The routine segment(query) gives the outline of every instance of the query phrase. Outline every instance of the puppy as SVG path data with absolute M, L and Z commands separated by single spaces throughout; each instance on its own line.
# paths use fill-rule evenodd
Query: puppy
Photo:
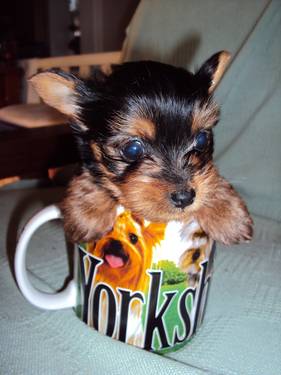
M 213 128 L 219 120 L 219 110 L 212 97 L 214 91 L 229 62 L 230 56 L 226 51 L 217 53 L 207 60 L 194 75 L 184 69 L 150 61 L 131 62 L 113 67 L 111 74 L 107 76 L 99 74 L 86 81 L 60 71 L 46 71 L 33 76 L 31 83 L 45 102 L 68 116 L 76 138 L 81 157 L 82 170 L 80 174 L 73 178 L 62 206 L 66 232 L 73 241 L 92 241 L 100 238 L 111 230 L 117 214 L 117 206 L 121 204 L 136 216 L 154 222 L 166 223 L 171 220 L 178 220 L 187 223 L 195 219 L 206 234 L 215 240 L 225 244 L 232 244 L 251 240 L 253 223 L 245 204 L 233 188 L 218 172 L 213 163 Z

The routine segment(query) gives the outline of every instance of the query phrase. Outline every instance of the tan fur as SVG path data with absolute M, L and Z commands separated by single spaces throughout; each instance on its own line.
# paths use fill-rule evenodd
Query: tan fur
M 227 245 L 251 240 L 253 233 L 253 223 L 246 206 L 244 202 L 229 183 L 225 179 L 220 176 L 214 166 L 210 163 L 209 167 L 204 174 L 198 173 L 194 178 L 195 185 L 199 187 L 193 209 L 193 215 L 198 221 L 203 230 L 213 239 Z
M 96 143 L 92 142 L 90 146 L 95 157 L 97 162 L 98 162 L 100 171 L 101 171 L 104 177 L 101 177 L 100 179 L 103 185 L 107 191 L 111 192 L 112 195 L 116 198 L 120 196 L 120 190 L 117 185 L 112 182 L 112 181 L 115 176 L 114 174 L 107 170 L 107 169 L 102 163 L 102 155 L 101 151 L 99 147 Z M 88 174 L 84 174 L 84 175 L 86 179 L 90 179 L 92 182 L 92 178 L 89 173 Z
M 55 73 L 49 72 L 43 72 L 35 75 L 29 80 L 34 88 L 45 103 L 71 118 L 74 118 L 83 130 L 87 129 L 85 125 L 80 121 L 79 116 L 79 107 L 77 104 L 77 98 L 75 90 L 75 86 L 74 82 L 67 79 Z
M 188 165 L 193 167 L 194 168 L 198 168 L 201 162 L 200 157 L 196 154 L 191 154 L 189 158 Z
M 197 219 L 202 228 L 211 238 L 225 244 L 230 244 L 248 241 L 252 238 L 253 231 L 252 227 L 253 223 L 245 204 L 229 183 L 219 175 L 211 162 L 204 172 L 199 171 L 192 181 L 192 186 L 196 192 L 196 197 L 194 203 L 182 210 L 174 207 L 169 203 L 168 195 L 176 188 L 172 184 L 146 176 L 143 176 L 141 172 L 130 175 L 121 188 L 122 193 L 121 200 L 125 196 L 124 204 L 139 216 L 143 216 L 152 221 L 160 221 L 167 222 L 170 220 L 175 220 L 190 221 L 192 217 Z
M 65 198 L 61 205 L 61 209 L 63 214 L 65 230 L 69 239 L 74 242 L 87 241 L 101 237 L 105 233 L 111 230 L 116 216 L 116 201 L 112 199 L 106 191 L 93 183 L 93 179 L 88 172 L 84 172 L 83 174 L 73 179 L 70 184 Z
M 148 139 L 152 141 L 155 139 L 155 126 L 152 122 L 147 119 L 146 119 L 138 118 L 140 119 L 132 120 L 129 127 L 127 127 L 126 132 L 130 135 L 136 137 L 144 138 Z
M 143 217 L 151 221 L 162 222 L 166 223 L 170 220 L 180 220 L 184 218 L 188 208 L 184 212 L 180 209 L 176 209 L 171 203 L 169 199 L 170 194 L 178 188 L 172 183 L 170 183 L 163 179 L 156 177 L 161 171 L 161 165 L 162 163 L 160 159 L 155 158 L 155 160 L 145 160 L 137 171 L 129 174 L 124 182 L 120 186 L 120 203 L 122 204 L 140 217 Z
M 222 51 L 220 54 L 219 61 L 216 71 L 213 77 L 212 83 L 209 89 L 209 93 L 211 94 L 215 89 L 220 81 L 228 66 L 231 58 L 231 54 L 230 53 L 226 51 Z
M 92 142 L 90 146 L 95 157 L 97 161 L 101 161 L 101 151 L 99 147 L 96 143 Z
M 149 120 L 140 116 L 134 116 L 130 118 L 124 118 L 118 113 L 111 122 L 111 127 L 118 133 L 121 129 L 123 132 L 126 127 L 126 134 L 129 136 L 144 138 L 148 139 L 152 141 L 155 139 L 155 126 L 152 121 Z
M 197 102 L 195 102 L 192 113 L 193 118 L 192 119 L 192 130 L 194 133 L 203 129 L 208 129 L 214 126 L 218 119 L 219 113 L 219 109 L 216 103 L 215 103 L 211 101 L 201 105 Z
M 176 219 L 180 220 L 183 211 L 174 209 L 174 208 L 169 201 L 169 193 L 175 190 L 175 188 L 164 181 L 146 176 L 139 173 L 132 173 L 127 179 L 120 188 L 122 192 L 120 199 L 121 204 L 123 204 L 140 217 L 143 217 L 151 221 L 155 221 L 168 222 L 169 220 Z

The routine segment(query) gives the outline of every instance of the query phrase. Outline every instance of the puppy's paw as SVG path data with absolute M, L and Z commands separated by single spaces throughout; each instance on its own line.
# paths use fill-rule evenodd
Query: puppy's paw
M 214 218 L 216 223 L 211 229 L 210 233 L 213 238 L 218 241 L 226 245 L 237 244 L 245 242 L 249 242 L 252 238 L 253 234 L 253 221 L 249 214 L 248 210 L 242 200 L 238 196 L 236 200 L 232 197 L 230 203 L 229 201 L 227 207 L 223 204 L 221 204 L 219 210 L 224 215 Z
M 196 215 L 195 215 L 202 229 L 212 238 L 217 241 L 226 245 L 236 244 L 251 241 L 253 234 L 253 221 L 244 202 L 229 183 L 220 177 L 220 183 L 217 187 L 217 189 L 206 203 L 206 205 L 199 209 Z
M 230 243 L 236 243 L 249 242 L 252 240 L 253 234 L 253 226 L 254 224 L 252 219 L 244 203 L 242 202 L 243 206 L 239 208 L 233 209 L 233 213 L 234 217 L 229 217 L 229 221 L 231 224 L 231 219 L 233 220 L 233 224 L 234 226 L 236 222 L 236 227 L 234 231 L 233 230 L 233 235 L 229 237 Z
M 74 178 L 71 182 L 67 192 L 67 195 L 61 205 L 61 209 L 64 217 L 64 226 L 67 237 L 73 242 L 87 242 L 97 240 L 112 229 L 117 214 L 116 211 L 116 202 L 111 198 L 107 192 L 94 184 L 90 176 L 86 171 L 81 175 Z

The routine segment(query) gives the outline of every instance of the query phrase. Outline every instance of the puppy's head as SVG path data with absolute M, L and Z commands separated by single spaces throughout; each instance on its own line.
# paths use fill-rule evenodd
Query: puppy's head
M 104 188 L 113 199 L 122 204 L 138 216 L 154 222 L 166 222 L 170 220 L 189 220 L 210 200 L 210 190 L 219 183 L 212 161 L 213 147 L 212 127 L 217 123 L 219 113 L 217 105 L 212 101 L 212 93 L 224 71 L 229 59 L 228 52 L 219 52 L 206 61 L 195 75 L 183 69 L 159 63 L 147 61 L 127 63 L 115 67 L 109 76 L 100 76 L 88 81 L 83 81 L 69 74 L 53 71 L 39 73 L 31 79 L 32 84 L 46 103 L 58 109 L 69 117 L 77 139 L 83 165 L 92 174 L 94 183 Z

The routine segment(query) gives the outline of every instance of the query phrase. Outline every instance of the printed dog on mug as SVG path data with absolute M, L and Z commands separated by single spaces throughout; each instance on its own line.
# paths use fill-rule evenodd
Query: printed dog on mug
M 152 61 L 129 62 L 113 67 L 110 75 L 97 74 L 89 80 L 82 80 L 70 74 L 55 70 L 39 73 L 31 79 L 32 84 L 44 101 L 68 116 L 77 141 L 82 163 L 81 173 L 73 178 L 62 206 L 66 233 L 74 241 L 90 241 L 97 240 L 110 231 L 117 215 L 117 208 L 120 203 L 136 216 L 154 222 L 166 223 L 172 219 L 188 223 L 193 220 L 197 221 L 204 232 L 213 239 L 225 244 L 232 244 L 251 240 L 253 223 L 244 202 L 233 188 L 218 172 L 213 163 L 213 128 L 219 120 L 219 110 L 212 97 L 213 92 L 225 70 L 230 57 L 226 51 L 217 53 L 207 60 L 195 74 L 191 73 L 184 69 Z
M 115 294 L 115 299 L 120 300 L 120 295 L 117 288 L 140 292 L 146 294 L 148 286 L 148 277 L 146 270 L 151 268 L 152 264 L 153 249 L 155 245 L 159 244 L 164 237 L 166 225 L 154 223 L 146 223 L 143 221 L 138 221 L 133 218 L 130 212 L 124 211 L 118 215 L 112 230 L 99 241 L 87 243 L 86 250 L 90 253 L 103 260 L 103 264 L 99 267 L 95 280 L 96 284 L 102 282 L 110 286 Z M 141 319 L 142 307 L 139 301 L 135 300 L 131 302 L 130 309 L 131 318 L 127 330 L 127 342 L 134 345 L 141 345 L 143 338 L 143 328 Z M 102 313 L 99 325 L 99 331 L 106 333 L 107 322 L 105 318 L 108 312 L 107 299 L 103 296 L 101 304 Z M 117 338 L 116 333 L 112 336 Z
M 112 286 L 116 291 L 118 287 L 135 291 L 145 292 L 148 278 L 146 272 L 152 265 L 152 253 L 154 246 L 158 244 L 164 239 L 165 229 L 165 224 L 149 223 L 146 226 L 144 221 L 138 221 L 133 218 L 130 212 L 124 211 L 118 215 L 112 230 L 101 239 L 95 242 L 92 242 L 87 245 L 88 252 L 103 260 L 103 264 L 99 268 L 96 278 L 96 282 L 104 282 Z
M 206 244 L 190 249 L 186 250 L 181 256 L 179 260 L 179 267 L 181 271 L 186 273 L 188 285 L 192 287 L 197 286 L 200 278 L 201 268 L 201 264 L 205 259 L 209 259 L 211 250 L 207 243 L 207 237 L 206 239 Z M 211 274 L 213 265 L 209 261 L 208 265 L 207 274 Z

